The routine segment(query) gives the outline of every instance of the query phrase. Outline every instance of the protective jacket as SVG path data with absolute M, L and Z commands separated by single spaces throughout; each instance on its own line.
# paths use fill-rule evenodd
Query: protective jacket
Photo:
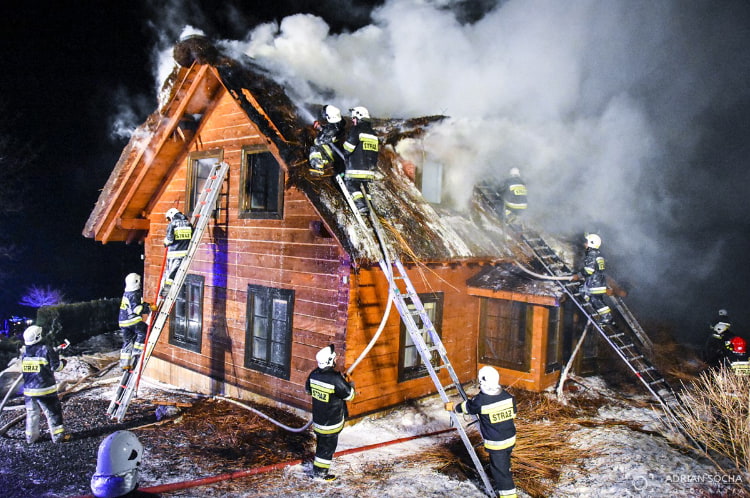
M 32 345 L 26 346 L 22 358 L 22 372 L 24 383 L 24 395 L 32 397 L 49 395 L 57 392 L 57 384 L 53 373 L 62 370 L 64 364 L 60 360 L 58 353 L 52 348 L 42 343 L 38 343 Z
M 131 327 L 143 322 L 142 315 L 150 312 L 149 304 L 143 300 L 142 291 L 139 289 L 132 291 L 126 291 L 123 295 L 120 306 L 118 321 L 120 327 Z
M 358 119 L 356 125 L 351 128 L 347 139 L 343 145 L 347 161 L 345 176 L 348 178 L 361 179 L 373 179 L 375 169 L 377 164 L 379 151 L 379 142 L 370 122 L 368 120 Z
M 524 181 L 518 176 L 512 176 L 504 182 L 503 189 L 503 200 L 505 208 L 515 211 L 527 209 L 527 189 Z
M 320 434 L 331 434 L 340 432 L 344 426 L 344 422 L 349 413 L 345 402 L 354 399 L 355 392 L 352 386 L 344 379 L 343 375 L 332 367 L 327 367 L 323 369 L 317 368 L 312 371 L 307 380 L 305 388 L 307 393 L 312 395 L 313 409 L 313 430 Z
M 164 241 L 164 245 L 168 248 L 167 255 L 168 258 L 175 258 L 187 256 L 187 252 L 192 236 L 192 227 L 189 221 L 183 214 L 178 212 L 173 217 L 167 227 L 167 231 Z
M 590 247 L 586 249 L 586 253 L 584 258 L 582 274 L 585 276 L 585 285 L 589 294 L 605 294 L 607 290 L 606 279 L 604 271 L 606 266 L 605 261 L 599 250 Z
M 512 447 L 516 440 L 516 430 L 514 422 L 517 412 L 517 408 L 515 398 L 505 390 L 500 389 L 498 394 L 489 394 L 481 392 L 473 398 L 465 401 L 456 406 L 455 411 L 459 413 L 467 413 L 479 416 L 480 428 L 484 441 L 485 449 L 490 450 L 502 450 Z

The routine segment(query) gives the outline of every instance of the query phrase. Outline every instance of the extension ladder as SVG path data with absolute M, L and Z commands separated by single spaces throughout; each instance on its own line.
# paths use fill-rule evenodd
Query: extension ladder
M 363 185 L 362 189 L 369 211 L 369 218 L 376 235 L 382 256 L 379 260 L 379 264 L 389 283 L 390 295 L 425 366 L 444 404 L 451 401 L 446 392 L 455 388 L 464 402 L 468 398 L 454 369 L 448 358 L 444 345 L 431 320 L 400 259 L 395 255 L 391 255 L 384 237 L 382 226 L 371 204 L 366 190 Z M 451 424 L 459 433 L 489 496 L 496 496 L 492 485 L 460 419 L 458 413 L 450 411 Z M 370 232 L 341 177 L 337 174 L 336 179 L 347 201 L 355 216 L 366 232 Z M 451 382 L 444 386 L 438 375 L 441 370 L 447 371 Z M 478 416 L 474 416 L 474 422 L 478 422 Z M 422 323 L 422 328 L 418 325 L 418 320 Z M 429 344 L 423 333 L 429 338 Z
M 188 250 L 177 271 L 173 283 L 164 299 L 158 302 L 156 311 L 149 316 L 149 328 L 146 338 L 143 352 L 133 370 L 124 372 L 114 396 L 107 410 L 108 415 L 121 423 L 123 419 L 140 380 L 140 376 L 147 364 L 174 305 L 184 284 L 189 268 L 216 205 L 216 201 L 220 192 L 229 167 L 226 162 L 221 162 L 214 165 L 207 178 L 196 204 L 190 220 L 193 227 L 193 233 Z
M 624 321 L 618 321 L 618 325 L 599 322 L 599 315 L 586 298 L 580 281 L 558 281 L 557 283 L 609 345 L 641 382 L 647 390 L 661 405 L 666 415 L 679 431 L 699 449 L 700 444 L 691 436 L 675 410 L 681 403 L 674 391 L 657 369 L 641 351 L 641 347 L 649 348 L 652 344 L 640 325 L 621 299 L 611 299 L 612 307 L 618 311 Z M 509 225 L 520 239 L 533 253 L 537 260 L 551 276 L 566 276 L 573 273 L 556 253 L 539 234 L 527 228 L 522 229 L 516 225 Z

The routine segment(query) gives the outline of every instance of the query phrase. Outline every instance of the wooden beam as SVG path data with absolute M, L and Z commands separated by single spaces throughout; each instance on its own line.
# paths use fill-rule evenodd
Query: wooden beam
M 150 220 L 141 218 L 118 218 L 117 223 L 117 227 L 122 229 L 129 230 L 149 230 L 150 226 Z

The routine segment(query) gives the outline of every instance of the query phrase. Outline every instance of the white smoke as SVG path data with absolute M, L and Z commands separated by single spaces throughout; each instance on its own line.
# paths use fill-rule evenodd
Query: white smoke
M 607 1 L 589 0 L 512 0 L 497 2 L 474 23 L 459 22 L 455 12 L 467 2 L 442 0 L 389 0 L 372 12 L 372 23 L 353 32 L 333 33 L 323 18 L 302 13 L 253 28 L 245 40 L 221 42 L 224 47 L 250 56 L 283 79 L 293 97 L 304 103 L 332 103 L 344 109 L 364 104 L 376 118 L 399 118 L 444 114 L 452 118 L 435 127 L 421 142 L 426 151 L 421 160 L 442 163 L 453 208 L 465 209 L 475 180 L 487 177 L 502 179 L 511 167 L 519 167 L 530 188 L 530 216 L 541 226 L 566 236 L 600 230 L 604 252 L 619 263 L 618 270 L 652 298 L 666 303 L 677 290 L 664 284 L 689 266 L 692 279 L 680 284 L 689 287 L 715 268 L 721 244 L 703 246 L 700 254 L 687 247 L 674 247 L 680 238 L 673 231 L 696 206 L 686 205 L 686 195 L 700 187 L 699 179 L 712 180 L 695 168 L 695 158 L 705 136 L 700 117 L 714 106 L 732 106 L 732 93 L 747 95 L 745 71 L 733 76 L 721 66 L 726 60 L 749 61 L 746 44 L 726 33 L 742 32 L 741 18 L 707 0 L 692 2 L 636 0 Z

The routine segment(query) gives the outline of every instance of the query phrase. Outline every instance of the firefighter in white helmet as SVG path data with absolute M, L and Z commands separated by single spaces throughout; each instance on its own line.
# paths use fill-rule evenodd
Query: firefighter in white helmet
M 725 309 L 720 309 L 716 318 L 709 326 L 710 334 L 704 346 L 703 357 L 704 361 L 711 367 L 716 367 L 720 365 L 725 354 L 727 341 L 732 337 L 730 329 L 731 323 L 728 313 Z
M 139 482 L 139 471 L 143 456 L 143 446 L 133 432 L 125 430 L 120 430 L 109 435 L 103 440 L 98 449 L 96 470 L 91 479 L 91 490 L 96 498 L 139 497 L 154 497 L 158 495 L 137 490 Z
M 612 324 L 611 308 L 605 302 L 604 297 L 608 291 L 605 272 L 606 265 L 605 260 L 601 253 L 600 248 L 602 241 L 598 234 L 591 233 L 585 235 L 585 254 L 582 269 L 573 278 L 573 280 L 585 279 L 582 290 L 586 298 L 591 304 L 598 316 L 599 320 L 602 324 Z
M 458 404 L 451 402 L 445 403 L 445 410 L 479 416 L 480 431 L 484 440 L 484 445 L 490 459 L 490 472 L 494 481 L 494 485 L 499 497 L 508 498 L 516 498 L 517 494 L 511 472 L 510 458 L 516 441 L 516 430 L 514 422 L 517 412 L 517 406 L 514 396 L 502 389 L 499 383 L 499 375 L 496 369 L 490 366 L 483 366 L 478 373 L 480 392 L 474 397 Z
M 343 428 L 348 412 L 346 402 L 352 400 L 355 395 L 354 384 L 347 381 L 341 373 L 335 370 L 336 355 L 333 343 L 317 352 L 316 357 L 318 367 L 311 372 L 306 382 L 305 389 L 312 397 L 313 430 L 316 436 L 317 442 L 315 457 L 313 463 L 313 477 L 329 481 L 336 477 L 328 472 L 337 446 L 339 434 Z
M 24 384 L 24 396 L 26 412 L 26 425 L 25 434 L 27 443 L 32 444 L 36 442 L 40 435 L 40 412 L 44 412 L 47 422 L 52 441 L 56 443 L 69 439 L 64 430 L 62 408 L 58 393 L 58 389 L 54 373 L 63 369 L 66 362 L 60 359 L 57 351 L 42 342 L 43 331 L 40 326 L 32 325 L 25 330 L 23 335 L 25 345 L 23 350 L 21 366 Z
M 519 169 L 514 167 L 510 170 L 508 178 L 504 181 L 502 189 L 503 209 L 504 219 L 509 223 L 515 223 L 520 215 L 527 209 L 527 188 L 525 183 L 521 177 Z
M 340 150 L 336 150 L 343 138 L 346 124 L 342 118 L 340 109 L 330 104 L 322 107 L 319 114 L 319 119 L 314 122 L 313 127 L 318 133 L 309 152 L 310 173 L 314 176 L 325 176 L 332 167 L 332 173 L 337 174 L 343 171 L 343 160 Z
M 346 162 L 346 170 L 344 176 L 346 186 L 359 211 L 364 214 L 368 210 L 361 187 L 366 187 L 375 177 L 375 170 L 377 165 L 379 153 L 379 140 L 373 129 L 369 112 L 365 107 L 358 106 L 350 109 L 353 124 L 343 145 Z
M 187 254 L 192 236 L 192 226 L 184 214 L 175 208 L 170 208 L 166 213 L 166 219 L 168 223 L 166 231 L 166 235 L 163 242 L 167 250 L 167 257 L 166 266 L 160 288 L 160 293 L 161 297 L 166 297 L 172 284 L 180 265 Z
M 143 300 L 140 275 L 136 273 L 126 275 L 124 293 L 121 300 L 118 319 L 123 342 L 120 354 L 120 365 L 123 370 L 133 370 L 144 349 L 144 343 L 147 327 L 145 321 L 150 311 L 150 305 Z

